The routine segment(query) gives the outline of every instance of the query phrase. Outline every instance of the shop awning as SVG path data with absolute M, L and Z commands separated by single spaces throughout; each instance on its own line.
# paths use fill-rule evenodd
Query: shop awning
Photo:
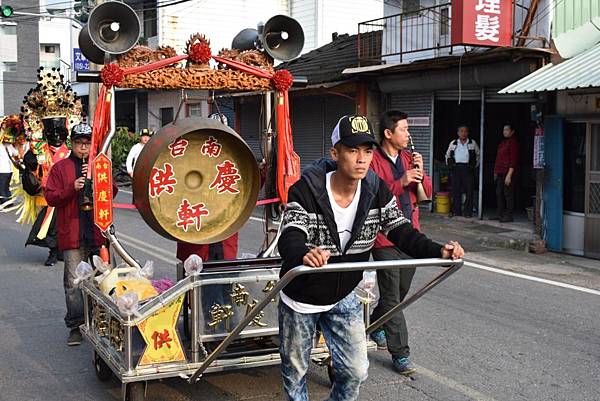
M 497 93 L 504 94 L 538 92 L 596 87 L 600 87 L 600 42 L 593 47 L 586 51 L 576 56 L 557 65 L 549 64 L 541 68 L 501 90 Z

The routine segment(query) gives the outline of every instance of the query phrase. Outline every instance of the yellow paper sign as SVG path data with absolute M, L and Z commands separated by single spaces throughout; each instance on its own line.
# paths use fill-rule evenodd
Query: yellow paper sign
M 185 295 L 182 295 L 174 301 L 152 315 L 142 322 L 137 325 L 146 343 L 146 348 L 139 362 L 139 366 L 159 363 L 185 361 L 186 359 L 175 327 L 179 316 Z

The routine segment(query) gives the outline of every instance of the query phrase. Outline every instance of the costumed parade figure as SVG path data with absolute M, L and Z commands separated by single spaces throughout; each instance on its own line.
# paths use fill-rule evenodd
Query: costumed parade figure
M 21 165 L 24 154 L 28 149 L 28 145 L 25 136 L 24 126 L 20 115 L 16 114 L 4 117 L 0 117 L 0 211 L 7 212 L 17 209 L 19 206 L 14 204 L 12 194 L 13 189 L 19 184 L 19 172 L 18 167 Z
M 49 172 L 53 165 L 68 156 L 70 152 L 67 143 L 70 128 L 79 123 L 81 119 L 81 103 L 71 88 L 63 83 L 63 76 L 55 69 L 45 70 L 40 66 L 37 86 L 30 90 L 24 101 L 21 110 L 25 127 L 29 136 L 30 148 L 24 155 L 21 173 L 23 206 L 20 215 L 19 222 L 23 223 L 34 222 L 26 244 L 46 247 L 50 249 L 45 265 L 50 266 L 54 265 L 60 257 L 57 246 L 56 231 L 56 218 L 54 208 L 48 206 L 43 194 Z

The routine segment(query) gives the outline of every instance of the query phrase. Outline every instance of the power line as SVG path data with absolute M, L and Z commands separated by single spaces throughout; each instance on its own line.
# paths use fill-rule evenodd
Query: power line
M 70 6 L 75 4 L 75 1 L 66 1 L 62 2 L 53 3 L 52 5 L 65 5 L 69 6 L 63 9 L 49 8 L 47 4 L 46 7 L 39 6 L 41 5 L 24 7 L 14 8 L 15 13 L 16 12 L 30 10 L 34 10 L 51 9 L 54 11 L 64 11 L 72 9 Z M 193 0 L 160 0 L 156 2 L 157 6 L 165 7 L 170 5 L 179 4 L 180 2 L 193 1 Z M 139 2 L 135 2 L 137 6 L 137 4 L 142 3 L 142 9 L 133 9 L 136 11 L 140 11 L 144 10 L 143 5 L 144 1 Z M 154 7 L 150 7 L 145 10 L 154 9 Z M 93 6 L 88 6 L 90 9 L 95 7 Z M 168 4 L 172 2 L 174 4 Z

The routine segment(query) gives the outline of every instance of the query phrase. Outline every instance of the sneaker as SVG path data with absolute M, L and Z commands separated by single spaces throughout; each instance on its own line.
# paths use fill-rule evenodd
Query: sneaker
M 383 350 L 387 349 L 387 343 L 385 333 L 383 329 L 378 329 L 376 330 L 370 334 L 370 338 L 377 344 L 377 348 Z
M 392 360 L 394 369 L 400 374 L 405 376 L 409 376 L 415 373 L 416 369 L 410 361 L 410 357 L 402 357 L 400 358 L 393 358 Z
M 67 341 L 67 345 L 72 346 L 76 346 L 81 344 L 82 342 L 82 336 L 80 331 L 79 328 L 77 328 L 71 330 Z
M 46 266 L 53 266 L 57 263 L 58 259 L 58 256 L 56 251 L 51 250 L 44 264 Z

